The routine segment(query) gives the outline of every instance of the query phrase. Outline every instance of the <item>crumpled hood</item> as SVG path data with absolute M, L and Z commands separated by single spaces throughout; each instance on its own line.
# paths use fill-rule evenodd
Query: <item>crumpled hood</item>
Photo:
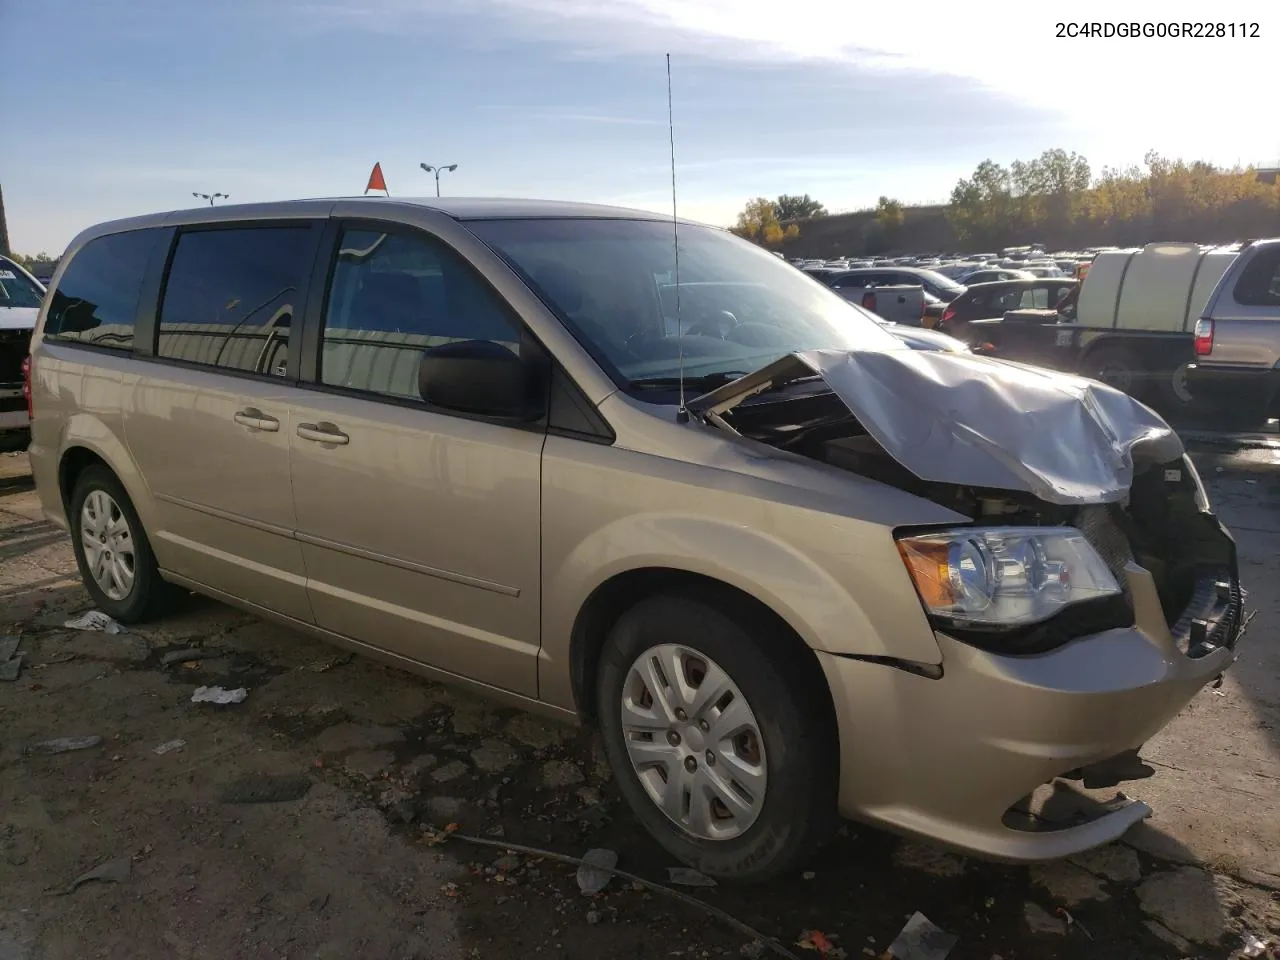
M 0 329 L 34 329 L 38 314 L 38 308 L 30 307 L 0 307 Z
M 746 399 L 798 379 L 819 375 L 888 454 L 922 480 L 1030 493 L 1047 502 L 1063 505 L 1112 502 L 1124 499 L 1133 480 L 1135 461 L 1168 462 L 1184 453 L 1180 439 L 1159 415 L 1127 395 L 1100 383 L 1044 369 L 962 353 L 902 349 L 883 351 L 814 351 L 792 354 L 688 403 L 690 412 L 723 426 L 720 416 Z

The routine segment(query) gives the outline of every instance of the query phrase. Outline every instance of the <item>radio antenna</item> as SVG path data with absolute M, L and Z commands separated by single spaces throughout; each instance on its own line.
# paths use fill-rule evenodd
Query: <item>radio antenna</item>
M 683 344 L 683 333 L 680 296 L 680 281 L 676 187 L 676 175 L 672 99 L 671 58 L 669 52 L 666 57 L 668 104 L 668 117 L 671 169 L 672 195 L 672 214 L 674 269 L 674 285 L 677 329 L 679 406 L 677 412 L 677 422 L 683 423 L 688 421 L 688 412 L 686 408 Z

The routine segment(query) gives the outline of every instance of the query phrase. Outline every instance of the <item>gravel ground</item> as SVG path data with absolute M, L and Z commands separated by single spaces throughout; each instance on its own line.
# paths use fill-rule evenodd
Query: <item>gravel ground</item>
M 672 862 L 641 833 L 617 795 L 593 732 L 553 725 L 342 653 L 209 601 L 193 598 L 179 616 L 116 636 L 67 630 L 63 623 L 88 607 L 65 536 L 41 520 L 22 457 L 0 457 L 0 634 L 19 636 L 26 662 L 17 682 L 0 682 L 0 960 L 108 958 L 587 958 L 732 957 L 757 955 L 748 936 L 706 912 L 618 878 L 596 898 L 580 894 L 572 865 L 463 841 L 461 835 L 577 856 L 596 846 L 618 851 L 620 868 L 662 883 Z M 806 930 L 819 930 L 849 957 L 880 956 L 915 910 L 958 937 L 949 959 L 1233 957 L 1247 932 L 1280 939 L 1280 585 L 1280 451 L 1207 445 L 1197 457 L 1224 519 L 1235 528 L 1251 603 L 1259 611 L 1238 662 L 1219 691 L 1204 691 L 1144 753 L 1160 771 L 1127 791 L 1152 803 L 1157 815 L 1120 843 L 1075 860 L 1030 868 L 993 867 L 853 824 L 800 875 L 757 888 L 683 888 L 806 958 L 820 955 L 795 944 Z M 223 706 L 189 702 L 202 683 L 249 690 L 245 702 Z M 92 747 L 50 755 L 35 745 L 65 737 L 101 737 Z M 68 891 L 75 879 L 104 863 L 107 874 Z M 1070 931 L 1054 913 L 1063 906 L 1080 922 Z M 458 834 L 442 843 L 435 829 L 457 823 Z

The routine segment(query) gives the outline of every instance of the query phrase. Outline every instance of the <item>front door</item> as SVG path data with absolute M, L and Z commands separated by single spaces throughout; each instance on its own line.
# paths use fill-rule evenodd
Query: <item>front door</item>
M 320 626 L 406 657 L 519 694 L 536 696 L 539 614 L 540 469 L 545 430 L 490 422 L 433 409 L 419 399 L 418 368 L 423 349 L 453 340 L 486 339 L 519 351 L 520 323 L 492 289 L 459 255 L 427 233 L 355 226 L 342 230 L 323 315 L 316 382 L 293 409 L 290 435 L 294 498 L 311 602 Z
M 310 622 L 301 547 L 294 537 L 295 520 L 290 482 L 290 401 L 295 389 L 287 381 L 291 323 L 311 267 L 322 224 L 302 221 L 290 224 L 204 227 L 180 231 L 168 270 L 159 314 L 156 357 L 135 365 L 139 375 L 125 374 L 127 443 L 156 501 L 157 518 L 150 531 L 159 563 L 166 569 L 265 608 Z

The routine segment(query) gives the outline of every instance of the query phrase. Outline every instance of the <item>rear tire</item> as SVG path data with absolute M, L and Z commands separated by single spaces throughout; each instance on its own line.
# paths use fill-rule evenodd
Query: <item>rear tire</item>
M 68 506 L 68 516 L 76 559 L 83 582 L 98 609 L 122 623 L 135 623 L 155 618 L 170 610 L 179 592 L 161 578 L 148 539 L 131 501 L 117 477 L 105 466 L 93 464 L 84 469 L 77 478 Z
M 797 869 L 835 829 L 838 762 L 831 721 L 820 706 L 826 699 L 813 685 L 815 681 L 781 631 L 727 612 L 714 601 L 664 594 L 641 601 L 621 617 L 606 640 L 597 677 L 600 724 L 606 751 L 621 791 L 643 826 L 672 856 L 707 875 L 742 881 L 760 881 Z M 655 660 L 662 674 L 650 672 Z
M 1139 399 L 1145 392 L 1145 368 L 1135 354 L 1123 347 L 1108 347 L 1104 346 L 1088 354 L 1083 362 L 1081 371 L 1084 376 L 1096 380 Z
M 1187 365 L 1180 366 L 1171 373 L 1161 378 L 1158 385 L 1157 396 L 1162 412 L 1181 418 L 1192 416 L 1202 404 L 1198 403 L 1190 388 L 1187 373 Z

